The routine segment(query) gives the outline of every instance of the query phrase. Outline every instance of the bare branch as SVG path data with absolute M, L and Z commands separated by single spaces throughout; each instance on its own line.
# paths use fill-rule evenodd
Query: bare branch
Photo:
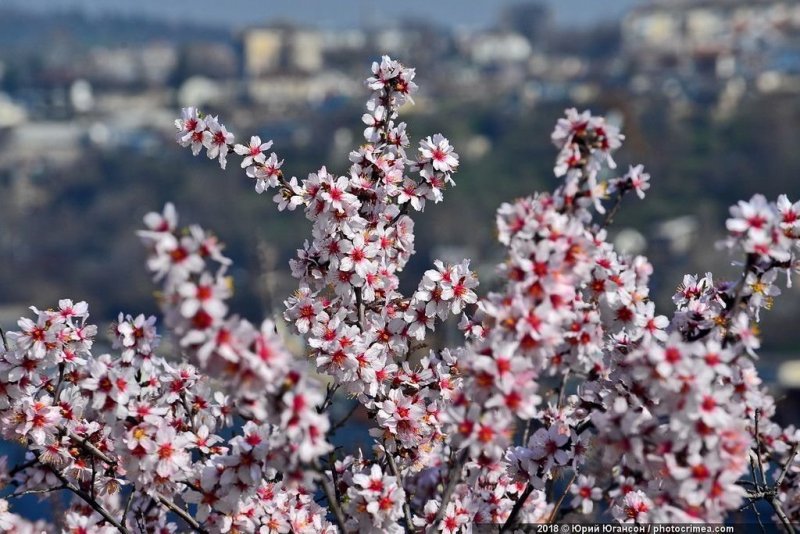
M 336 498 L 335 491 L 332 487 L 331 484 L 326 475 L 320 468 L 319 470 L 321 485 L 327 499 L 329 507 L 333 514 L 338 527 L 342 534 L 346 534 L 347 530 L 345 526 L 345 517 L 340 505 Z
M 355 296 L 358 316 L 358 326 L 360 331 L 363 332 L 365 327 L 365 312 L 363 300 L 362 295 L 361 287 L 354 287 Z
M 521 511 L 524 505 L 534 488 L 529 482 L 515 503 L 509 516 L 499 531 L 502 533 L 507 532 L 510 528 L 514 526 Z
M 62 490 L 68 488 L 64 485 L 55 487 L 42 489 L 34 489 L 28 490 L 18 493 L 14 493 L 8 496 L 8 498 L 17 498 L 22 497 L 28 495 L 41 494 L 45 494 L 53 492 Z
M 403 486 L 401 477 L 393 456 L 385 447 L 385 442 L 384 445 L 384 452 L 388 462 L 390 469 L 398 484 L 402 488 Z M 411 496 L 407 494 L 403 504 L 403 511 L 405 518 L 407 528 L 410 532 L 414 532 L 414 527 L 408 499 Z
M 762 484 L 766 485 L 767 484 L 760 450 L 761 448 L 759 426 L 760 414 L 760 410 L 756 408 L 754 419 L 754 431 L 756 444 L 755 453 L 756 451 L 757 464 Z
M 800 448 L 800 441 L 794 445 L 794 446 L 789 455 L 775 483 L 775 489 L 779 490 L 782 484 L 784 479 L 788 472 Z
M 107 455 L 86 439 L 70 431 L 66 434 L 71 440 L 79 445 L 83 449 L 112 467 L 115 467 L 118 462 Z
M 451 467 L 448 473 L 448 483 L 443 493 L 441 503 L 436 515 L 431 526 L 431 531 L 436 531 L 440 522 L 443 518 L 448 504 L 457 486 L 461 479 L 463 465 L 466 458 L 468 449 L 465 449 L 456 455 L 452 462 Z
M 180 517 L 188 525 L 196 532 L 203 534 L 207 534 L 208 531 L 202 528 L 199 523 L 184 510 L 171 501 L 160 496 L 155 497 L 158 502 Z
M 629 190 L 626 188 L 620 188 L 615 199 L 615 202 L 611 209 L 607 214 L 601 228 L 605 228 L 612 224 L 614 217 L 618 211 L 620 207 L 625 194 Z
M 111 516 L 109 512 L 87 493 L 74 485 L 56 469 L 51 467 L 50 470 L 62 483 L 66 489 L 72 492 L 83 500 L 99 514 L 110 524 L 118 529 L 123 534 L 129 534 L 129 530 L 117 520 Z
M 782 507 L 780 500 L 776 497 L 773 497 L 767 501 L 772 507 L 785 529 L 788 534 L 795 534 L 796 531 L 790 521 Z
M 340 420 L 334 424 L 328 432 L 328 436 L 332 435 L 347 422 L 361 405 L 360 403 L 356 402 L 349 412 Z
M 576 479 L 577 475 L 577 470 L 573 470 L 572 476 L 559 499 L 556 503 L 553 511 L 548 522 L 548 523 L 554 523 L 556 518 L 559 510 L 562 504 L 572 485 Z

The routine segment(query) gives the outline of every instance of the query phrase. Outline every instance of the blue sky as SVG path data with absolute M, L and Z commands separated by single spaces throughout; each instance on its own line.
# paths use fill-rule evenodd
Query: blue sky
M 114 13 L 132 15 L 145 15 L 168 20 L 190 20 L 218 26 L 242 26 L 280 19 L 304 23 L 314 26 L 341 27 L 357 26 L 365 21 L 400 15 L 407 15 L 453 26 L 482 27 L 492 23 L 500 6 L 517 3 L 521 0 L 250 0 L 4 0 L 4 4 L 40 11 L 56 11 L 67 8 L 81 8 L 93 13 Z M 630 7 L 647 0 L 544 0 L 554 11 L 556 22 L 561 25 L 574 24 L 584 25 L 599 21 L 615 20 Z

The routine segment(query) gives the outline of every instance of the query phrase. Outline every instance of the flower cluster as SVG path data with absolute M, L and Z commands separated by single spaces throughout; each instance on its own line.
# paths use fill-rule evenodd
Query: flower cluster
M 272 320 L 256 325 L 230 312 L 233 289 L 222 242 L 198 225 L 180 228 L 174 205 L 146 215 L 140 237 L 147 251 L 147 268 L 160 285 L 159 302 L 177 356 L 168 356 L 154 317 L 120 313 L 111 330 L 111 353 L 94 354 L 97 328 L 89 323 L 87 303 L 61 300 L 57 309 L 38 310 L 3 337 L 0 353 L 0 435 L 27 447 L 25 462 L 10 469 L 0 457 L 0 483 L 14 487 L 10 497 L 68 491 L 73 497 L 60 520 L 64 532 L 176 532 L 180 525 L 205 533 L 284 533 L 470 532 L 474 524 L 513 525 L 604 517 L 623 522 L 723 522 L 732 511 L 766 501 L 785 524 L 800 519 L 800 431 L 774 422 L 775 402 L 764 387 L 755 366 L 760 315 L 780 293 L 776 276 L 799 269 L 800 205 L 781 195 L 775 204 L 758 195 L 731 208 L 726 245 L 745 256 L 740 280 L 720 283 L 711 274 L 686 276 L 675 294 L 672 318 L 657 314 L 649 295 L 650 263 L 616 252 L 606 231 L 627 192 L 644 197 L 651 179 L 639 164 L 620 177 L 605 179 L 625 136 L 601 117 L 569 108 L 550 137 L 559 150 L 553 174 L 564 179 L 552 193 L 538 193 L 501 206 L 497 214 L 498 239 L 506 250 L 497 290 L 479 299 L 477 278 L 468 260 L 450 264 L 436 260 L 409 296 L 400 291 L 400 277 L 414 251 L 414 222 L 409 213 L 441 200 L 460 164 L 457 153 L 441 133 L 424 138 L 412 153 L 406 124 L 397 119 L 417 88 L 414 71 L 385 56 L 371 68 L 363 144 L 349 154 L 350 168 L 341 175 L 324 167 L 300 180 L 283 176 L 283 162 L 259 136 L 239 145 L 218 118 L 188 107 L 176 123 L 178 143 L 225 165 L 234 153 L 259 194 L 272 189 L 279 210 L 301 208 L 312 225 L 311 235 L 289 264 L 299 286 L 285 301 L 284 320 L 305 339 L 305 360 L 285 347 Z M 369 422 L 370 451 L 333 447 L 335 434 L 356 411 Z M 0 528 L 13 532 L 37 532 L 50 526 L 17 518 L 0 498 Z M 465 340 L 459 347 L 441 348 L 434 334 L 438 324 L 456 317 Z M 349 415 L 332 424 L 327 413 L 342 392 L 356 404 Z M 311 364 L 327 383 L 327 390 L 308 371 Z M 603 203 L 611 193 L 617 197 L 607 215 Z
M 208 116 L 202 117 L 196 108 L 191 107 L 183 109 L 182 118 L 174 122 L 179 131 L 176 137 L 178 143 L 185 147 L 190 147 L 194 155 L 198 154 L 205 147 L 209 159 L 218 159 L 222 169 L 226 169 L 226 160 L 230 145 L 234 141 L 234 137 L 215 116 Z

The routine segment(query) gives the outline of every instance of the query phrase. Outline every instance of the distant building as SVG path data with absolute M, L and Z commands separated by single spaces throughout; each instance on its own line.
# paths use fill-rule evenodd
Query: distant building
M 85 130 L 80 125 L 73 123 L 49 121 L 50 122 L 24 122 L 8 130 L 0 149 L 0 169 L 6 169 L 32 162 L 38 162 L 60 166 L 69 165 L 77 161 L 80 157 Z M 41 147 L 48 147 L 44 151 Z
M 464 43 L 468 51 L 470 59 L 478 65 L 486 65 L 525 62 L 531 57 L 532 49 L 530 42 L 521 34 L 510 32 L 487 32 L 472 36 Z
M 287 64 L 290 70 L 296 70 L 302 72 L 314 72 L 322 68 L 323 64 L 323 40 L 321 35 L 318 31 L 302 30 L 296 30 L 289 33 L 287 48 L 288 55 L 287 60 Z
M 178 63 L 178 54 L 175 46 L 167 42 L 153 42 L 141 47 L 119 47 L 115 48 L 97 47 L 91 49 L 86 60 L 85 68 L 85 76 L 89 81 L 115 85 L 128 85 L 140 83 L 151 85 L 162 85 L 166 83 Z
M 281 64 L 281 54 L 283 43 L 283 33 L 280 29 L 260 28 L 246 30 L 242 38 L 244 69 L 244 74 L 249 78 L 258 78 L 278 71 Z
M 243 69 L 246 78 L 255 79 L 278 73 L 291 72 L 311 73 L 323 67 L 323 37 L 318 31 L 297 28 L 289 26 L 277 26 L 266 28 L 252 28 L 245 31 L 242 36 Z
M 757 71 L 764 67 L 760 63 L 766 52 L 788 39 L 796 39 L 800 33 L 800 4 L 794 1 L 782 0 L 657 0 L 633 10 L 625 17 L 622 27 L 623 44 L 627 54 L 637 59 L 639 67 L 658 69 L 672 67 L 693 74 L 706 72 L 711 75 L 726 77 L 738 73 L 747 75 L 741 68 Z

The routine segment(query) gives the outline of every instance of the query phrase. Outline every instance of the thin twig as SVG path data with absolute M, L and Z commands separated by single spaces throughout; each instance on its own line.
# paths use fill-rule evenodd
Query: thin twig
M 16 466 L 9 471 L 8 476 L 9 479 L 13 479 L 16 474 L 28 468 L 33 466 L 40 461 L 38 458 L 34 458 Z
M 756 505 L 756 501 L 751 501 L 751 506 L 756 517 L 761 530 L 762 534 L 766 534 L 766 529 L 761 517 L 761 515 Z
M 520 496 L 515 503 L 509 516 L 503 525 L 500 530 L 501 534 L 507 531 L 515 524 L 518 516 L 528 498 L 534 489 L 532 485 L 529 482 Z
M 784 511 L 779 499 L 775 496 L 774 496 L 766 501 L 770 504 L 786 530 L 787 534 L 795 534 L 795 530 L 789 519 Z
M 461 479 L 463 464 L 467 455 L 468 449 L 465 449 L 456 455 L 452 462 L 451 467 L 448 473 L 448 483 L 443 493 L 441 503 L 431 526 L 431 531 L 436 531 L 446 512 L 446 508 L 457 486 Z
M 403 487 L 401 476 L 393 456 L 386 448 L 384 442 L 384 451 L 391 471 L 396 480 L 399 487 Z M 407 528 L 409 532 L 414 532 L 414 527 L 408 499 L 410 498 L 410 493 L 407 493 L 403 503 L 403 511 L 405 518 Z
M 339 384 L 333 385 L 333 386 L 329 383 L 326 389 L 326 397 L 322 405 L 316 409 L 318 413 L 323 413 L 332 404 L 333 398 L 336 392 L 339 388 Z
M 96 461 L 94 457 L 91 457 L 90 461 L 92 470 L 91 477 L 91 483 L 90 492 L 92 499 L 96 499 L 96 464 L 95 466 Z
M 784 479 L 788 472 L 793 462 L 795 457 L 800 449 L 800 441 L 794 445 L 794 446 L 789 455 L 775 483 L 775 489 L 779 490 L 782 484 Z
M 531 419 L 526 422 L 526 425 L 523 433 L 521 446 L 527 446 L 527 444 L 531 430 L 532 430 L 533 423 L 533 419 Z
M 365 312 L 363 300 L 362 295 L 361 287 L 354 287 L 358 318 L 358 326 L 360 331 L 363 332 L 365 327 Z
M 762 486 L 759 482 L 755 465 L 755 456 L 754 451 L 750 450 L 748 455 L 749 459 L 750 469 L 753 480 L 753 485 L 757 490 L 750 490 L 750 494 L 754 495 L 757 493 L 762 493 Z M 757 495 L 758 499 L 764 495 Z
M 760 409 L 756 409 L 755 412 L 754 427 L 756 446 L 755 452 L 756 452 L 757 463 L 762 483 L 766 486 L 766 479 L 760 450 L 761 448 L 759 428 Z
M 334 424 L 328 432 L 329 436 L 334 434 L 337 430 L 343 426 L 356 411 L 359 407 L 360 403 L 356 402 L 347 415 L 340 420 Z
M 57 402 L 59 401 L 60 392 L 63 385 L 65 370 L 65 363 L 61 362 L 58 366 L 59 372 L 58 380 L 56 386 L 53 396 L 54 401 Z
M 131 488 L 131 491 L 126 500 L 125 506 L 123 512 L 122 520 L 125 521 L 129 513 L 130 509 L 136 490 L 135 488 Z
M 800 443 L 795 444 L 773 485 L 768 485 L 760 452 L 761 447 L 759 425 L 761 411 L 757 409 L 754 416 L 754 426 L 755 450 L 750 450 L 750 466 L 753 479 L 752 483 L 745 481 L 739 481 L 739 485 L 750 484 L 754 487 L 747 490 L 747 497 L 750 501 L 745 508 L 752 507 L 763 533 L 765 530 L 757 506 L 757 501 L 764 500 L 770 505 L 788 534 L 795 534 L 795 530 L 784 510 L 779 498 L 780 488 L 800 447 Z M 754 464 L 758 463 L 758 469 Z
M 347 531 L 345 525 L 346 522 L 344 514 L 336 498 L 334 489 L 331 486 L 331 482 L 327 479 L 327 475 L 320 469 L 320 483 L 327 499 L 328 505 L 334 516 L 334 518 L 341 533 L 346 534 Z
M 202 528 L 200 524 L 184 510 L 171 501 L 160 496 L 155 497 L 158 502 L 180 517 L 185 522 L 196 532 L 203 534 L 207 534 L 209 532 Z
M 109 512 L 87 493 L 74 485 L 56 469 L 51 467 L 50 470 L 62 483 L 66 489 L 72 492 L 83 500 L 99 514 L 110 524 L 119 530 L 123 534 L 130 534 L 127 528 L 117 520 L 111 516 Z
M 564 491 L 555 505 L 554 509 L 549 519 L 548 523 L 552 523 L 555 521 L 558 512 L 566 496 L 575 480 L 577 476 L 577 470 L 573 470 L 573 474 Z
M 566 388 L 570 375 L 569 369 L 563 375 L 559 389 L 557 401 L 557 406 L 559 410 L 563 406 L 563 402 Z
M 33 489 L 18 493 L 14 493 L 8 496 L 8 498 L 17 498 L 22 497 L 28 495 L 40 494 L 44 494 L 62 490 L 67 489 L 65 485 L 55 487 L 42 489 Z
M 72 432 L 68 432 L 67 435 L 72 441 L 78 444 L 82 448 L 109 465 L 114 468 L 117 464 L 117 462 L 107 455 L 86 439 Z
M 195 427 L 193 419 L 193 413 L 188 404 L 188 402 L 185 396 L 185 393 L 181 392 L 180 399 L 182 406 L 186 412 L 186 416 L 188 420 L 190 430 L 194 433 L 195 431 Z
M 337 503 L 341 503 L 341 496 L 338 485 L 338 476 L 335 465 L 336 461 L 336 451 L 332 450 L 329 454 L 328 459 L 329 464 L 331 468 L 332 479 L 335 496 Z
M 601 228 L 605 228 L 613 223 L 613 219 L 620 207 L 624 196 L 628 189 L 622 188 L 618 191 L 615 202 L 611 209 L 607 214 Z
M 746 260 L 741 277 L 737 283 L 736 289 L 732 303 L 726 314 L 729 319 L 733 319 L 735 313 L 741 302 L 743 295 L 742 295 L 747 276 L 755 262 L 755 254 L 748 254 Z M 722 348 L 726 348 L 730 341 L 730 336 L 726 335 L 722 343 Z

